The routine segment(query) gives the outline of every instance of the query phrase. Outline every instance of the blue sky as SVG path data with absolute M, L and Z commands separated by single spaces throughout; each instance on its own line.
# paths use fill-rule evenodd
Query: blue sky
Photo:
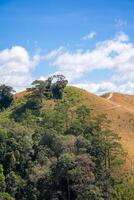
M 130 93 L 134 93 L 134 84 L 133 80 L 134 76 L 133 62 L 134 38 L 134 25 L 133 27 L 134 19 L 134 0 L 114 0 L 110 1 L 104 0 L 25 0 L 0 0 L 0 73 L 2 77 L 1 83 L 10 84 L 18 90 L 20 90 L 28 86 L 33 79 L 44 78 L 53 73 L 62 73 L 66 75 L 70 82 L 70 84 L 77 85 L 97 94 L 109 91 L 116 91 Z M 129 71 L 129 79 L 123 76 Z M 127 55 L 128 52 L 132 52 L 132 55 Z

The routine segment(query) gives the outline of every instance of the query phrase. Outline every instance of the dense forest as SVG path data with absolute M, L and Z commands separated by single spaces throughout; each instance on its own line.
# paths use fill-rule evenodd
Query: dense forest
M 134 200 L 134 191 L 133 176 L 122 166 L 125 166 L 125 153 L 121 145 L 119 136 L 110 129 L 109 122 L 104 115 L 95 116 L 94 109 L 87 105 L 83 105 L 81 100 L 82 96 L 76 91 L 74 87 L 67 86 L 68 81 L 61 75 L 55 75 L 44 81 L 38 80 L 33 82 L 31 87 L 25 93 L 24 97 L 18 98 L 14 94 L 12 87 L 4 85 L 0 85 L 0 176 L 0 200 Z

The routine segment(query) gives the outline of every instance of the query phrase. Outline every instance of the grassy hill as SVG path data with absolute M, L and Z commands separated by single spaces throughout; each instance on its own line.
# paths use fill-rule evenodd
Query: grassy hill
M 127 164 L 130 170 L 134 168 L 134 115 L 134 96 L 130 95 L 115 93 L 114 92 L 111 96 L 111 93 L 104 94 L 103 96 L 98 96 L 87 91 L 76 87 L 71 86 L 67 86 L 65 90 L 64 98 L 69 101 L 72 105 L 72 109 L 77 105 L 84 105 L 88 106 L 92 109 L 94 114 L 106 114 L 108 118 L 111 122 L 110 127 L 111 125 L 112 130 L 119 134 L 120 138 L 121 136 L 121 141 L 125 150 L 128 152 L 127 158 Z M 22 92 L 17 94 L 16 93 L 16 98 L 19 99 L 26 96 L 27 94 L 26 92 Z
M 15 95 L 15 97 L 9 107 L 0 113 L 0 138 L 1 142 L 0 161 L 0 175 L 2 182 L 0 182 L 0 196 L 10 195 L 8 199 L 33 200 L 37 199 L 40 200 L 44 199 L 48 200 L 55 199 L 68 200 L 69 195 L 71 200 L 77 199 L 81 200 L 86 199 L 105 200 L 109 199 L 113 200 L 117 199 L 127 199 L 134 200 L 133 187 L 133 168 L 134 156 L 133 152 L 134 142 L 134 113 L 133 109 L 134 97 L 128 95 L 108 93 L 102 96 L 98 96 L 81 89 L 70 86 L 65 88 L 61 98 L 54 98 L 54 96 L 42 96 L 43 92 L 34 92 L 28 97 L 29 93 L 24 91 Z M 103 116 L 100 114 L 107 114 L 108 121 L 103 123 Z M 128 152 L 128 155 L 124 154 L 122 147 Z M 126 164 L 124 166 L 124 156 L 126 159 Z M 121 136 L 121 142 L 119 139 Z
M 65 91 L 68 95 L 69 98 L 76 97 L 80 100 L 76 103 L 88 105 L 91 109 L 92 108 L 94 113 L 97 114 L 102 114 L 102 113 L 106 114 L 108 118 L 111 122 L 110 127 L 111 125 L 112 130 L 119 134 L 120 138 L 121 136 L 121 141 L 125 150 L 128 152 L 127 158 L 127 164 L 129 168 L 130 169 L 134 169 L 134 118 L 134 96 L 130 95 L 116 93 L 112 94 L 108 93 L 102 96 L 98 96 L 94 94 L 90 93 L 85 90 L 74 87 L 67 87 Z M 109 98 L 110 94 L 111 96 L 110 100 Z

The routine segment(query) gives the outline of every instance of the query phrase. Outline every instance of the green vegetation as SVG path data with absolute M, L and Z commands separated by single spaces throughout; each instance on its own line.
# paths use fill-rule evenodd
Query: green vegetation
M 13 100 L 13 92 L 14 92 L 12 88 L 12 87 L 4 85 L 1 85 L 0 88 L 0 110 L 2 110 L 8 107 L 9 107 Z
M 121 168 L 124 161 L 124 152 L 119 142 L 120 138 L 109 129 L 108 122 L 105 116 L 94 116 L 90 107 L 82 104 L 82 98 L 81 94 L 77 93 L 73 87 L 66 87 L 67 81 L 64 76 L 60 75 L 54 76 L 49 78 L 45 81 L 34 81 L 32 88 L 28 89 L 29 95 L 26 97 L 15 101 L 5 110 L 0 113 L 0 200 L 128 200 L 134 200 L 134 190 L 133 181 Z

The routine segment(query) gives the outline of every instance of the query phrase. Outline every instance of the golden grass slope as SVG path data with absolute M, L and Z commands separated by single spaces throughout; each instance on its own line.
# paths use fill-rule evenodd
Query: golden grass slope
M 87 105 L 91 107 L 94 111 L 94 113 L 99 114 L 103 114 L 101 113 L 107 114 L 108 119 L 111 121 L 111 127 L 114 132 L 118 133 L 121 138 L 121 142 L 124 148 L 128 153 L 127 157 L 126 157 L 128 169 L 130 169 L 134 170 L 134 96 L 130 95 L 121 94 L 115 93 L 111 94 L 111 93 L 101 96 L 98 96 L 81 89 L 74 87 L 67 87 L 66 89 L 70 94 L 70 98 L 75 95 L 79 96 L 79 103 Z

